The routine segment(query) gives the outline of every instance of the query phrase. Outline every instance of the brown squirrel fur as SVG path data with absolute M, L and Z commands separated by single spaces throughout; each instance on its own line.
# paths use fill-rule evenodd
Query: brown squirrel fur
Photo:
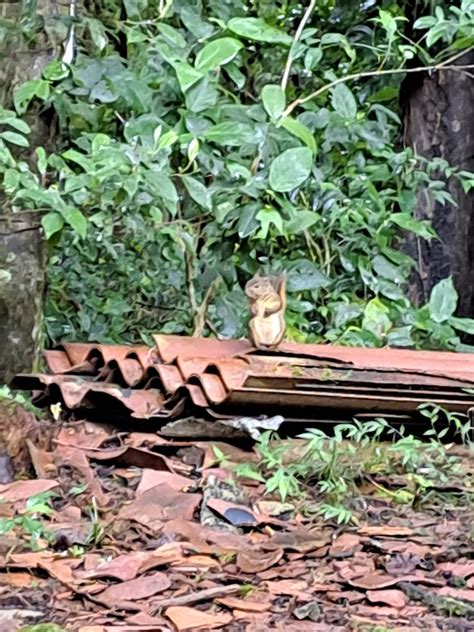
M 252 344 L 258 349 L 276 347 L 283 339 L 286 328 L 285 318 L 286 300 L 286 278 L 284 272 L 278 276 L 272 276 L 262 277 L 258 274 L 245 285 L 245 293 L 249 300 L 250 313 L 249 328 L 249 338 Z

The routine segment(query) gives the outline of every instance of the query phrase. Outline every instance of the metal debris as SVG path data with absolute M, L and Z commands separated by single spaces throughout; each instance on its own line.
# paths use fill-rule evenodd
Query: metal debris
M 225 421 L 226 425 L 255 434 L 257 426 L 244 428 L 242 419 L 250 415 L 282 415 L 288 420 L 346 420 L 356 416 L 398 415 L 401 420 L 416 416 L 420 404 L 430 402 L 455 412 L 465 413 L 474 406 L 474 354 L 384 349 L 361 349 L 323 345 L 284 343 L 274 352 L 260 352 L 244 340 L 221 340 L 170 335 L 155 335 L 155 347 L 69 343 L 44 353 L 48 374 L 17 375 L 13 387 L 33 391 L 36 405 L 44 406 L 61 403 L 66 410 L 80 410 L 81 414 L 107 416 L 109 422 L 119 417 L 140 420 L 174 420 L 187 415 Z M 259 429 L 269 428 L 259 420 Z

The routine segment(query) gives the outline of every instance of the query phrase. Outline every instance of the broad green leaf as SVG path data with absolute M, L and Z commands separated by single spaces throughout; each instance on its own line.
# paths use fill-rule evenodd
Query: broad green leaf
M 228 37 L 224 37 L 208 43 L 198 52 L 195 62 L 195 67 L 199 70 L 206 72 L 226 64 L 233 60 L 239 51 L 244 46 L 241 42 L 233 38 Z
M 278 127 L 282 127 L 291 134 L 305 143 L 312 152 L 313 156 L 316 154 L 317 148 L 315 139 L 313 135 L 305 125 L 299 121 L 290 117 L 283 117 L 278 123 Z
M 341 83 L 332 88 L 332 104 L 335 110 L 340 116 L 346 120 L 355 120 L 357 113 L 357 104 L 354 96 L 346 84 Z
M 256 238 L 262 239 L 266 239 L 271 225 L 274 225 L 281 234 L 283 233 L 283 220 L 280 214 L 276 209 L 270 208 L 264 208 L 258 212 L 256 216 L 256 220 L 260 223 L 260 229 L 256 235 Z
M 287 33 L 270 25 L 261 18 L 250 18 L 233 18 L 228 22 L 227 26 L 229 30 L 238 35 L 245 38 L 256 41 L 277 44 L 282 44 L 286 46 L 291 46 L 293 39 Z
M 92 160 L 80 152 L 70 149 L 65 152 L 61 155 L 64 159 L 69 160 L 81 166 L 85 171 L 89 171 L 92 167 Z
M 84 239 L 86 236 L 88 223 L 86 218 L 83 213 L 74 207 L 70 206 L 67 206 L 60 210 L 61 214 L 66 222 L 76 232 Z
M 173 130 L 169 130 L 169 131 L 162 135 L 159 140 L 158 147 L 159 149 L 163 149 L 172 145 L 178 140 L 178 134 Z
M 447 277 L 436 284 L 432 289 L 428 305 L 431 319 L 437 323 L 442 323 L 448 320 L 454 313 L 456 309 L 458 300 L 458 295 L 451 277 Z
M 379 338 L 387 334 L 392 325 L 389 315 L 389 308 L 384 305 L 377 297 L 368 302 L 364 311 L 364 315 L 362 323 L 362 327 L 373 334 L 378 338 Z
M 146 172 L 146 179 L 152 189 L 153 193 L 161 198 L 172 215 L 176 213 L 177 208 L 178 196 L 175 185 L 170 178 L 166 175 L 157 171 L 150 170 Z
M 24 134 L 30 134 L 31 130 L 30 126 L 24 121 L 18 118 L 12 118 L 8 118 L 1 121 L 1 124 L 11 127 Z
M 202 72 L 194 68 L 186 62 L 174 62 L 173 65 L 180 87 L 183 93 L 184 93 L 192 86 L 204 76 Z
M 48 98 L 50 91 L 50 86 L 49 82 L 42 79 L 38 79 L 34 80 L 28 81 L 14 89 L 13 96 L 14 105 L 16 110 L 19 114 L 23 114 L 27 109 L 29 104 L 34 97 L 42 98 L 43 100 Z
M 197 179 L 191 176 L 185 175 L 182 178 L 183 183 L 189 194 L 192 199 L 198 204 L 203 207 L 207 209 L 211 208 L 210 196 L 206 186 Z
M 300 259 L 290 264 L 287 269 L 287 290 L 291 293 L 316 290 L 322 287 L 327 287 L 330 283 L 328 277 L 322 273 L 317 265 L 311 261 L 306 259 Z
M 22 135 L 15 132 L 6 131 L 0 133 L 0 137 L 9 143 L 22 147 L 29 147 L 29 141 Z
M 58 232 L 62 229 L 64 225 L 64 220 L 60 213 L 55 212 L 49 212 L 42 217 L 41 223 L 43 227 L 46 239 L 48 240 L 54 234 Z
M 390 221 L 394 223 L 400 227 L 428 240 L 437 236 L 434 230 L 427 221 L 417 220 L 407 213 L 400 212 L 398 213 L 394 213 L 390 215 Z
M 48 162 L 46 153 L 43 147 L 37 147 L 35 151 L 37 163 L 37 168 L 40 174 L 43 175 L 46 173 Z
M 289 192 L 303 184 L 310 174 L 313 162 L 313 156 L 310 149 L 303 147 L 299 147 L 286 150 L 271 162 L 269 174 L 269 182 L 270 186 L 274 191 L 281 192 Z
M 207 78 L 204 78 L 187 91 L 186 96 L 186 106 L 192 113 L 199 113 L 215 105 L 217 101 L 218 94 L 213 85 L 211 85 Z
M 255 134 L 252 127 L 243 123 L 224 122 L 216 125 L 206 130 L 204 136 L 208 141 L 212 141 L 223 145 L 236 146 L 240 146 L 245 143 L 252 142 L 255 138 Z
M 280 86 L 275 84 L 268 84 L 262 88 L 262 99 L 264 107 L 269 116 L 274 120 L 280 118 L 285 108 L 285 94 Z
M 160 33 L 167 41 L 171 45 L 180 48 L 186 48 L 187 44 L 186 41 L 178 29 L 170 25 L 160 21 L 157 25 L 157 28 Z
M 459 318 L 452 316 L 449 320 L 449 324 L 456 329 L 471 335 L 474 335 L 474 319 L 466 318 Z

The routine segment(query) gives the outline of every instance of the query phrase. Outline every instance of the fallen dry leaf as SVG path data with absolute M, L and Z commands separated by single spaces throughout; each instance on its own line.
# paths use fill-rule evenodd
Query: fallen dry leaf
M 44 493 L 53 489 L 58 486 L 59 482 L 48 479 L 37 479 L 35 480 L 26 480 L 9 483 L 5 485 L 0 485 L 0 496 L 3 502 L 13 503 L 27 500 L 33 496 Z
M 108 450 L 89 450 L 87 453 L 88 457 L 92 460 L 129 466 L 134 466 L 138 467 L 171 472 L 173 469 L 171 461 L 165 457 L 154 452 L 144 449 L 136 448 L 129 446 Z
M 394 537 L 397 536 L 406 537 L 411 536 L 415 534 L 415 532 L 412 528 L 400 526 L 380 525 L 364 525 L 359 528 L 357 532 L 361 535 L 372 536 Z
M 149 597 L 166 590 L 171 586 L 171 582 L 165 573 L 157 572 L 151 575 L 143 576 L 135 579 L 110 586 L 100 593 L 100 599 L 109 602 L 112 607 L 115 601 L 130 600 L 134 601 Z
M 233 618 L 229 613 L 212 613 L 200 611 L 193 608 L 182 606 L 174 606 L 166 609 L 165 616 L 170 619 L 179 631 L 194 629 L 208 630 L 220 628 L 231 623 Z
M 437 590 L 437 594 L 447 597 L 451 597 L 460 600 L 468 601 L 469 602 L 474 603 L 474 590 L 462 588 L 456 588 L 448 586 L 444 586 Z
M 114 578 L 124 582 L 133 580 L 138 574 L 145 561 L 152 557 L 153 552 L 136 552 L 127 555 L 123 554 L 110 561 L 102 563 L 92 570 L 84 572 L 83 577 L 93 579 L 104 577 Z
M 175 490 L 168 483 L 163 483 L 147 490 L 129 505 L 125 506 L 119 514 L 120 518 L 126 518 L 140 523 L 151 528 L 159 528 L 163 522 L 169 520 L 180 517 L 191 520 L 202 498 L 201 494 L 180 492 Z
M 336 538 L 333 542 L 329 549 L 329 555 L 332 557 L 346 557 L 353 554 L 356 550 L 361 548 L 361 538 L 356 534 L 348 533 L 344 533 Z
M 348 584 L 355 587 L 370 590 L 381 589 L 396 585 L 397 583 L 404 582 L 416 582 L 434 586 L 439 586 L 443 583 L 437 580 L 421 575 L 414 574 L 405 576 L 394 577 L 374 572 L 376 573 L 370 573 L 365 576 L 356 579 L 348 580 Z
M 185 477 L 175 473 L 166 471 L 162 471 L 145 468 L 144 467 L 141 479 L 136 491 L 137 497 L 149 489 L 164 483 L 168 484 L 173 489 L 176 491 L 181 491 L 191 484 L 191 480 Z
M 216 598 L 216 602 L 229 608 L 249 612 L 263 612 L 267 611 L 271 609 L 272 605 L 270 601 L 262 602 L 264 601 L 253 601 L 249 599 L 240 599 L 232 597 Z
M 407 597 L 401 590 L 393 589 L 388 590 L 368 590 L 366 594 L 368 600 L 373 603 L 381 603 L 394 608 L 404 608 L 407 603 Z
M 258 573 L 265 570 L 274 565 L 283 557 L 283 549 L 266 552 L 249 550 L 238 553 L 236 563 L 241 572 L 246 573 Z
M 467 578 L 474 575 L 474 561 L 469 562 L 448 562 L 442 563 L 437 566 L 437 570 L 438 570 L 444 573 L 448 572 L 449 573 L 456 577 Z

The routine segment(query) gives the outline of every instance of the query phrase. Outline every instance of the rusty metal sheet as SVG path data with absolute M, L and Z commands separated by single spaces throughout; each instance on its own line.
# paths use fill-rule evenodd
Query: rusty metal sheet
M 276 352 L 278 356 L 290 354 L 302 357 L 311 357 L 323 360 L 336 360 L 349 363 L 360 368 L 371 369 L 394 369 L 401 372 L 408 371 L 437 375 L 448 375 L 452 378 L 474 382 L 474 369 L 473 354 L 441 351 L 427 351 L 384 348 L 379 349 L 346 347 L 327 345 L 286 343 L 282 343 Z
M 191 337 L 175 335 L 166 335 L 158 334 L 153 336 L 158 357 L 165 363 L 172 363 L 178 358 L 218 358 L 231 357 L 238 354 L 242 354 L 252 350 L 251 344 L 245 340 L 221 340 L 210 338 Z
M 113 384 L 82 379 L 76 376 L 62 375 L 46 375 L 42 374 L 34 375 L 23 374 L 15 377 L 14 386 L 21 389 L 41 392 L 41 397 L 48 403 L 56 403 L 60 399 L 68 409 L 99 407 L 105 407 L 115 400 L 116 404 L 127 410 L 133 416 L 141 418 L 152 417 L 160 411 L 164 403 L 164 399 L 160 391 L 150 389 L 142 390 L 123 389 Z

